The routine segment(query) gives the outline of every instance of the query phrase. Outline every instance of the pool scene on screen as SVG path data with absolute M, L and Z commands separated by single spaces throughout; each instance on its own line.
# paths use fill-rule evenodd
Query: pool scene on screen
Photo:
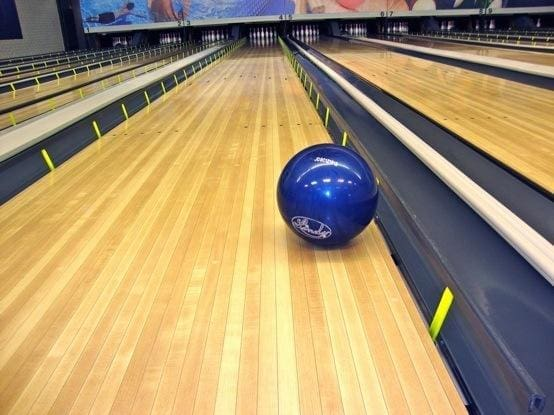
M 494 8 L 554 6 L 554 0 L 406 0 L 245 0 L 136 0 L 131 2 L 124 0 L 81 0 L 81 10 L 84 27 L 108 26 L 153 23 L 184 20 L 199 20 L 203 19 L 300 14 L 353 13 L 359 12 L 402 11 Z

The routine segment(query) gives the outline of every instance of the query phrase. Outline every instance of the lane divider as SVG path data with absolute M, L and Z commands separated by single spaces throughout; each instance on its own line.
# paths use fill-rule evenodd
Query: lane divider
M 343 146 L 347 146 L 348 140 L 348 134 L 345 130 L 344 132 L 343 130 L 342 141 L 341 145 Z
M 129 118 L 128 113 L 126 107 L 124 103 L 122 103 L 121 106 L 122 110 L 126 120 L 130 119 Z
M 433 341 L 437 341 L 436 340 L 441 330 L 445 320 L 452 305 L 454 298 L 454 296 L 450 289 L 447 286 L 444 290 L 440 300 L 433 318 L 429 326 L 429 333 Z
M 46 164 L 50 171 L 53 171 L 55 168 L 55 166 L 50 157 L 46 149 L 41 149 L 41 154 Z
M 102 135 L 101 134 L 98 124 L 95 120 L 93 120 L 92 125 L 98 139 L 100 139 Z

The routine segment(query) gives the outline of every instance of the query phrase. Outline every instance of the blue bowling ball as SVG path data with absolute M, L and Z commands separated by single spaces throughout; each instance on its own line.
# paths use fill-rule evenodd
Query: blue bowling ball
M 360 233 L 373 220 L 378 200 L 378 188 L 372 172 L 368 165 L 358 154 L 346 147 L 330 144 L 320 144 L 306 148 L 294 156 L 283 169 L 278 182 L 277 199 L 280 212 L 287 225 L 299 236 L 317 245 L 330 246 L 344 244 Z

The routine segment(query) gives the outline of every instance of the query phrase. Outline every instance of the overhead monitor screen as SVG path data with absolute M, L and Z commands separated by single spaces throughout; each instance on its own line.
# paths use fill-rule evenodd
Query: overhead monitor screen
M 204 19 L 299 14 L 350 13 L 364 12 L 424 10 L 484 8 L 554 6 L 554 0 L 365 0 L 136 0 L 132 1 L 120 0 L 81 0 L 81 9 L 84 27 L 123 25 L 166 22 L 181 20 L 199 20 Z
M 22 39 L 22 34 L 17 9 L 14 0 L 0 0 L 0 39 Z

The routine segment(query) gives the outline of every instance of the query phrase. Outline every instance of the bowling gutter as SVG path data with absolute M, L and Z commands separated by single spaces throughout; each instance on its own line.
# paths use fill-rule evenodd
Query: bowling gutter
M 374 84 L 368 79 L 364 78 L 327 56 L 311 47 L 312 52 L 332 67 L 362 92 L 387 111 L 393 114 L 402 123 L 453 163 L 468 176 L 542 235 L 550 242 L 554 242 L 554 195 L 548 190 L 533 182 L 511 167 L 499 161 L 478 147 L 472 144 L 419 110 Z
M 299 45 L 292 41 L 303 55 L 340 86 L 368 112 L 384 126 L 448 186 L 492 227 L 540 273 L 554 287 L 554 246 L 540 234 L 471 179 L 418 136 L 402 124 L 391 115 L 328 66 L 303 49 Z

